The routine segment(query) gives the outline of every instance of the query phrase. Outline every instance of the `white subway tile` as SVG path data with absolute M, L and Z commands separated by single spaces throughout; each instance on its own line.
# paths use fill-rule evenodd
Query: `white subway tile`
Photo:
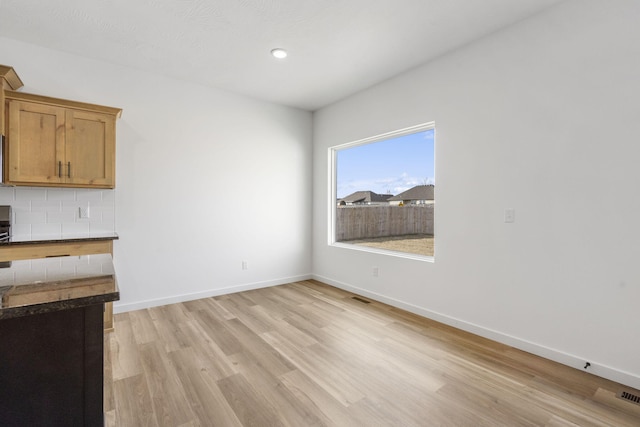
M 115 206 L 115 190 L 103 190 L 102 195 L 103 204 L 104 203 L 108 203 Z
M 61 201 L 36 200 L 32 200 L 31 203 L 31 212 L 37 212 L 41 211 L 46 212 L 61 212 Z
M 39 267 L 45 270 L 50 270 L 57 269 L 61 268 L 62 264 L 62 258 L 60 257 L 49 257 L 42 259 L 38 262 L 34 262 L 33 264 L 35 264 Z
M 79 275 L 94 275 L 101 274 L 103 273 L 101 264 L 94 263 L 90 264 L 89 265 L 88 261 L 86 265 L 77 265 L 76 268 L 76 273 Z
M 74 209 L 73 210 L 77 211 L 79 207 L 84 206 L 87 204 L 75 201 L 68 201 L 64 200 L 66 201 L 62 201 L 62 211 L 70 210 Z
M 64 234 L 87 233 L 89 233 L 90 229 L 88 221 L 83 223 L 63 223 L 62 226 L 62 231 Z
M 25 224 L 30 223 L 28 224 L 46 223 L 46 212 L 27 212 L 19 211 L 15 213 L 15 224 Z
M 106 233 L 115 232 L 115 224 L 111 223 L 91 223 L 90 226 L 90 232 L 93 233 Z
M 48 223 L 46 224 L 32 224 L 31 229 L 31 233 L 33 236 L 44 235 L 60 235 L 62 228 L 60 223 L 56 223 L 52 224 Z
M 112 200 L 104 200 L 104 199 L 100 201 L 90 201 L 88 202 L 91 207 L 98 206 L 98 207 L 113 208 L 115 206 Z
M 57 266 L 46 267 L 46 277 L 49 278 L 49 277 L 56 278 L 61 275 L 70 276 L 68 277 L 73 277 L 75 273 L 75 268 L 71 265 L 61 265 Z
M 74 202 L 63 202 L 62 208 L 61 211 L 63 213 L 70 213 L 75 218 L 78 214 L 78 209 L 80 205 L 78 205 Z
M 115 209 L 109 208 L 102 208 L 102 222 L 105 223 L 115 223 Z
M 51 201 L 75 201 L 75 189 L 59 188 L 48 188 L 47 191 L 47 199 Z
M 19 187 L 15 188 L 15 200 L 18 201 L 46 200 L 47 196 L 47 190 L 43 188 Z
M 103 190 L 89 189 L 77 189 L 76 192 L 76 200 L 82 202 L 88 201 L 93 202 L 102 202 L 102 194 Z
M 47 223 L 71 223 L 75 222 L 76 214 L 76 210 L 71 209 L 67 209 L 60 212 L 47 212 Z
M 0 187 L 0 204 L 5 205 L 10 205 L 15 199 L 15 188 L 11 187 Z
M 32 266 L 31 263 L 26 263 L 24 264 L 20 263 L 18 268 L 14 267 L 15 271 L 15 276 L 17 280 L 22 281 L 33 281 L 40 280 L 45 269 L 41 267 Z
M 0 187 L 0 205 L 4 204 L 12 206 L 13 220 L 12 235 L 29 236 L 66 233 L 115 232 L 115 195 L 113 190 L 79 189 L 43 188 L 21 187 Z M 90 219 L 79 219 L 79 207 L 90 207 Z
M 29 201 L 21 201 L 19 202 L 15 201 L 10 204 L 11 208 L 12 206 L 12 211 L 14 215 L 14 222 L 16 213 L 22 212 L 23 213 L 30 212 L 31 210 L 31 205 Z
M 73 256 L 71 257 L 59 258 L 62 266 L 66 268 L 71 267 L 75 269 L 79 268 L 86 268 L 90 264 L 88 256 Z
M 17 224 L 16 225 L 15 220 L 11 227 L 11 234 L 17 236 L 31 236 L 31 224 Z

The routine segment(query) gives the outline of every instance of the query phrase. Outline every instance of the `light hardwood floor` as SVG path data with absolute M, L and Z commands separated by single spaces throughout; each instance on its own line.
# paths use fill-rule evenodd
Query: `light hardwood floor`
M 115 315 L 115 331 L 105 337 L 105 413 L 108 426 L 417 426 L 640 426 L 640 405 L 615 398 L 618 390 L 638 391 L 376 302 L 366 303 L 353 299 L 354 295 L 312 280 Z

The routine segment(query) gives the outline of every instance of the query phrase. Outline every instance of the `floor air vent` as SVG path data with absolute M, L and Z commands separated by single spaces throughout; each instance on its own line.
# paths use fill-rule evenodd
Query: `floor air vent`
M 640 395 L 630 393 L 626 391 L 620 391 L 617 396 L 618 397 L 624 400 L 640 405 Z
M 362 303 L 368 304 L 371 302 L 369 301 L 364 299 L 356 296 L 354 296 L 351 298 Z

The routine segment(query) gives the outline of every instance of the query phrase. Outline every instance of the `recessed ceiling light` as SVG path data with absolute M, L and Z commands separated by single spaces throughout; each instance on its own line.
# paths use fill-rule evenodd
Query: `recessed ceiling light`
M 282 59 L 286 58 L 288 54 L 287 51 L 281 48 L 274 48 L 276 49 L 272 49 L 271 52 L 272 56 L 273 56 L 278 59 Z

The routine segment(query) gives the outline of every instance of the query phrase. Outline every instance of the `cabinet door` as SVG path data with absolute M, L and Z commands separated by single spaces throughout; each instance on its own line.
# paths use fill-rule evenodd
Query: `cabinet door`
M 12 182 L 33 183 L 48 183 L 53 184 L 63 182 L 62 171 L 62 163 L 64 156 L 65 124 L 65 108 L 17 101 L 10 101 L 9 107 L 8 154 L 9 159 L 8 180 Z
M 66 134 L 64 175 L 68 184 L 99 186 L 112 188 L 115 184 L 115 117 L 93 112 L 74 110 L 66 110 Z

